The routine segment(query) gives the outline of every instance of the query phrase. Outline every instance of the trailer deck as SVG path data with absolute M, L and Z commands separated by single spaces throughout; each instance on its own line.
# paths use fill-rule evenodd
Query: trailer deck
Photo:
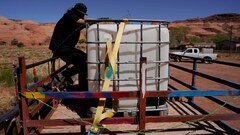
M 200 134 L 227 134 L 227 132 L 223 129 L 213 122 L 209 121 L 206 122 L 204 121 L 194 123 L 190 124 L 191 123 L 187 124 L 182 122 L 174 122 L 168 123 L 170 122 L 154 123 L 147 123 L 146 126 L 146 134 L 157 135 L 160 131 L 162 135 L 167 134 Z M 172 102 L 170 101 L 167 103 L 169 111 L 169 116 L 174 115 L 179 115 L 177 116 L 186 115 L 194 115 L 198 114 L 200 115 L 201 113 L 189 105 L 187 102 L 183 101 L 176 101 Z M 44 135 L 55 133 L 59 133 L 61 134 L 66 133 L 77 134 L 81 133 L 81 127 L 78 125 L 74 125 L 72 126 L 47 126 L 42 130 L 41 134 Z M 122 134 L 126 135 L 129 134 L 133 134 L 133 132 L 137 133 L 139 132 L 135 130 L 139 127 L 138 126 L 137 124 L 108 124 L 107 127 L 112 132 L 118 134 Z M 65 106 L 59 105 L 57 109 L 58 110 L 61 112 L 55 111 L 50 119 L 69 119 L 69 117 L 63 114 L 71 115 L 70 116 L 76 118 L 76 119 L 80 117 L 75 113 L 67 109 Z M 85 127 L 87 128 L 85 129 L 90 129 L 90 125 Z M 65 114 L 60 113 L 62 112 Z

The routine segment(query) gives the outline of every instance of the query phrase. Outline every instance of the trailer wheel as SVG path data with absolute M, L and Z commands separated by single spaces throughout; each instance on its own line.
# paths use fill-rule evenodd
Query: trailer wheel
M 11 122 L 10 123 L 8 126 L 7 130 L 6 131 L 6 135 L 18 135 L 18 130 L 17 125 L 15 120 Z
M 18 135 L 18 131 L 16 125 L 15 127 L 13 127 L 11 132 L 13 133 L 10 135 Z
M 177 56 L 175 56 L 174 61 L 179 62 L 181 61 L 181 57 Z
M 212 62 L 208 60 L 212 60 L 212 58 L 210 57 L 204 57 L 202 62 L 206 64 L 210 64 Z

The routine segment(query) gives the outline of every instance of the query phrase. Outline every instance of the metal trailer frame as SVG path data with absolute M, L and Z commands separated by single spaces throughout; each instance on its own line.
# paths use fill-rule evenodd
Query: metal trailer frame
M 239 93 L 240 91 L 240 84 L 215 76 L 207 74 L 197 71 L 198 60 L 199 61 L 204 61 L 204 59 L 193 57 L 178 55 L 174 54 L 170 54 L 170 57 L 184 57 L 190 59 L 192 62 L 192 70 L 187 68 L 182 67 L 178 65 L 170 63 L 170 66 L 178 69 L 184 72 L 191 73 L 192 75 L 191 84 L 189 84 L 181 80 L 170 75 L 170 79 L 171 79 L 193 91 L 195 96 L 188 96 L 188 103 L 203 114 L 207 114 L 211 113 L 194 103 L 194 98 L 197 94 L 199 92 L 203 92 L 203 91 L 197 88 L 196 85 L 196 78 L 197 76 L 202 77 L 206 79 L 211 80 L 218 83 L 223 84 L 232 88 L 235 92 Z M 207 93 L 211 95 L 205 96 L 205 97 L 210 100 L 217 104 L 221 105 L 225 104 L 224 107 L 232 111 L 238 115 L 240 114 L 240 108 L 224 101 L 210 94 L 210 93 L 227 91 L 226 90 L 222 90 L 218 91 L 211 90 Z M 221 120 L 222 121 L 214 121 L 215 123 L 230 133 L 238 134 L 240 133 L 240 129 L 237 129 L 229 125 L 225 122 Z M 207 60 L 211 63 L 215 63 L 229 66 L 234 67 L 240 67 L 239 63 L 228 62 L 224 61 L 212 60 Z M 169 84 L 169 88 L 173 91 L 178 91 L 179 89 L 174 86 L 175 85 Z M 227 90 L 228 92 L 233 91 L 231 90 Z M 239 115 L 238 117 L 235 119 L 239 119 Z M 235 96 L 239 95 L 238 93 L 237 95 Z
M 197 58 L 193 58 L 193 68 L 192 70 L 170 63 L 170 66 L 177 68 L 186 72 L 192 73 L 192 82 L 189 84 L 177 78 L 170 76 L 171 79 L 189 88 L 191 90 L 180 90 L 172 84 L 169 84 L 169 91 L 147 91 L 144 97 L 142 84 L 145 83 L 146 78 L 142 78 L 142 74 L 146 72 L 140 72 L 140 91 L 122 92 L 73 92 L 40 92 L 46 97 L 40 100 L 43 102 L 36 101 L 38 102 L 33 109 L 29 110 L 29 101 L 35 98 L 34 93 L 38 87 L 42 86 L 45 83 L 51 81 L 52 78 L 66 68 L 68 67 L 65 65 L 56 70 L 54 62 L 58 58 L 53 58 L 38 62 L 27 66 L 24 57 L 19 57 L 19 65 L 17 69 L 18 82 L 18 86 L 16 90 L 18 94 L 20 118 L 20 129 L 19 134 L 29 135 L 30 134 L 41 134 L 41 129 L 45 126 L 56 126 L 79 125 L 81 126 L 81 133 L 75 133 L 78 134 L 86 134 L 85 130 L 86 122 L 93 122 L 93 119 L 89 118 L 76 120 L 77 119 L 49 119 L 54 111 L 53 108 L 57 107 L 59 98 L 120 98 L 133 97 L 138 98 L 139 104 L 139 114 L 135 117 L 118 117 L 105 120 L 102 124 L 121 124 L 125 123 L 136 124 L 137 120 L 139 128 L 136 130 L 136 133 L 143 134 L 153 130 L 147 130 L 145 124 L 151 122 L 185 122 L 198 119 L 201 121 L 213 121 L 229 133 L 235 134 L 239 134 L 239 129 L 235 129 L 222 121 L 223 120 L 240 120 L 240 108 L 227 103 L 224 107 L 236 113 L 234 114 L 214 114 L 210 115 L 206 110 L 195 104 L 193 98 L 199 96 L 204 96 L 217 103 L 221 104 L 225 102 L 215 97 L 216 96 L 240 96 L 240 84 L 228 81 L 228 80 L 210 75 L 197 71 L 197 60 L 202 60 Z M 169 98 L 178 97 L 188 97 L 188 103 L 196 109 L 197 109 L 203 114 L 197 115 L 187 115 L 181 116 L 177 115 L 165 116 L 146 116 L 146 97 L 165 97 Z M 26 76 L 26 70 L 45 63 L 52 63 L 48 65 L 52 69 L 50 73 L 42 79 L 35 83 L 29 86 L 27 85 Z M 232 90 L 200 90 L 195 87 L 196 76 L 200 76 L 229 86 L 235 88 Z M 240 67 L 240 64 L 220 61 L 210 61 L 213 63 L 217 63 L 236 67 Z M 147 58 L 140 58 L 140 68 L 147 63 Z M 25 95 L 29 90 L 32 95 L 32 99 L 28 99 Z M 126 133 L 131 131 L 122 132 L 124 131 L 114 132 L 115 133 Z M 112 133 L 111 131 L 105 130 L 104 133 Z M 2 117 L 0 117 L 0 123 L 3 123 Z M 6 117 L 13 115 L 10 112 Z M 48 111 L 44 110 L 48 107 Z M 51 106 L 46 106 L 47 104 Z
M 128 92 L 40 92 L 46 95 L 47 100 L 51 99 L 54 104 L 51 106 L 56 107 L 57 103 L 53 101 L 60 98 L 117 98 L 135 97 L 139 99 L 139 114 L 135 117 L 120 118 L 118 117 L 105 120 L 102 124 L 121 124 L 125 123 L 136 124 L 136 121 L 138 121 L 139 129 L 136 131 L 143 133 L 149 131 L 145 129 L 145 124 L 151 122 L 184 122 L 193 120 L 201 118 L 209 114 L 198 106 L 190 99 L 189 104 L 203 113 L 202 115 L 180 116 L 146 116 L 146 98 L 149 97 L 191 97 L 204 96 L 208 97 L 217 96 L 240 96 L 240 89 L 232 90 L 223 90 L 219 91 L 209 90 L 201 90 L 197 91 L 194 87 L 178 80 L 176 78 L 170 77 L 175 80 L 176 80 L 189 87 L 193 88 L 193 90 L 184 90 L 166 91 L 147 91 L 144 97 L 142 85 L 146 80 L 143 78 L 140 79 L 140 91 L 132 92 L 134 91 Z M 33 116 L 34 113 L 29 111 L 26 98 L 24 95 L 27 91 L 25 76 L 26 71 L 26 67 L 29 68 L 33 66 L 25 66 L 25 59 L 20 57 L 19 62 L 20 62 L 19 69 L 19 87 L 18 91 L 20 98 L 19 107 L 20 105 L 20 111 L 22 130 L 21 132 L 27 135 L 34 131 L 35 134 L 40 134 L 41 128 L 45 126 L 62 126 L 73 125 L 77 124 L 83 127 L 87 125 L 84 121 L 89 122 L 93 122 L 92 118 L 82 119 L 85 121 L 70 119 L 57 119 L 51 120 L 49 119 L 51 115 L 53 110 L 49 111 L 46 118 L 38 119 L 33 119 L 29 116 Z M 225 129 L 230 133 L 239 133 L 238 130 L 226 125 L 222 122 L 216 120 L 233 120 L 240 119 L 239 108 L 233 106 L 229 104 L 225 107 L 232 108 L 236 109 L 230 109 L 234 111 L 238 114 L 213 114 L 200 121 L 217 121 L 216 123 Z M 56 72 L 51 74 L 42 80 L 41 80 L 32 86 L 27 89 L 32 90 L 42 85 L 46 81 L 50 79 Z M 42 113 L 38 109 L 45 105 L 41 103 L 32 111 Z M 143 64 L 146 64 L 146 58 L 141 58 L 141 62 L 140 67 L 141 69 Z M 190 72 L 193 73 L 193 78 L 197 75 L 201 74 L 194 70 Z M 230 86 L 235 85 L 240 85 L 225 82 L 223 81 Z M 236 65 L 231 63 L 219 62 L 217 63 L 224 63 L 230 65 Z M 106 130 L 105 133 L 112 133 Z M 175 65 L 171 64 L 171 66 L 178 67 Z M 82 134 L 83 133 L 87 132 L 82 130 Z M 141 73 L 141 76 L 146 73 Z M 170 85 L 173 89 L 175 87 Z

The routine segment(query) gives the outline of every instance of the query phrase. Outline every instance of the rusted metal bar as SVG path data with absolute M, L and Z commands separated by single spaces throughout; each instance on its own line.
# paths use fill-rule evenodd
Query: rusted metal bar
M 57 59 L 59 57 L 53 57 L 51 58 L 37 62 L 32 64 L 26 65 L 26 69 L 27 69 L 40 65 L 45 63 L 50 62 L 53 60 Z
M 29 132 L 27 126 L 26 121 L 29 120 L 29 113 L 28 108 L 27 99 L 21 95 L 19 95 L 20 99 L 19 105 L 20 109 L 20 119 L 22 123 L 22 125 L 21 132 L 25 135 L 29 135 Z M 26 91 L 26 67 L 25 58 L 23 57 L 19 57 L 19 87 L 18 91 L 22 93 L 25 93 Z
M 140 88 L 138 100 L 138 104 L 139 112 L 138 116 L 139 122 L 138 120 L 139 124 L 139 130 L 145 130 L 146 126 L 145 123 L 146 123 L 145 119 L 146 113 L 146 95 L 145 97 L 146 91 L 146 63 L 147 59 L 145 57 L 141 57 L 140 60 Z
M 27 123 L 27 127 L 31 127 L 48 126 L 61 126 L 78 125 L 88 125 L 93 122 L 93 118 L 86 118 L 82 119 L 57 119 L 41 120 L 29 120 L 25 123 Z M 115 118 L 107 119 L 102 122 L 102 124 L 134 124 L 135 120 L 135 117 L 127 117 L 123 118 Z
M 59 69 L 55 71 L 41 80 L 39 81 L 38 82 L 26 87 L 28 90 L 33 91 L 34 91 L 39 87 L 43 85 L 44 85 L 44 82 L 45 84 L 48 80 L 49 82 L 51 78 L 62 71 L 67 68 L 68 64 L 67 64 L 63 66 Z
M 185 122 L 204 121 L 208 121 L 227 120 L 239 120 L 240 118 L 240 114 L 214 114 L 210 115 L 184 115 L 178 116 L 180 115 L 161 116 L 147 116 L 145 117 L 146 121 L 145 120 L 146 123 L 153 122 Z M 27 123 L 27 127 L 31 127 L 48 126 L 58 126 L 77 125 L 88 125 L 93 122 L 93 119 L 92 118 L 89 118 L 85 119 L 81 119 L 83 120 L 77 119 L 61 119 L 41 120 L 29 120 L 25 123 Z M 103 122 L 103 124 L 134 124 L 135 118 L 133 117 L 129 117 L 125 118 L 114 118 L 108 119 Z
M 51 110 L 49 111 L 44 119 L 50 119 L 53 114 L 55 111 L 55 110 L 51 108 Z M 57 108 L 58 104 L 55 100 L 56 99 L 51 99 L 53 100 L 49 100 L 51 101 L 51 105 L 53 108 Z M 46 105 L 45 107 L 47 107 Z
M 25 59 L 24 57 L 20 57 L 19 60 L 19 68 L 18 77 L 19 81 L 18 85 L 19 89 L 18 91 L 21 102 L 19 102 L 20 110 L 20 118 L 22 123 L 22 127 L 21 132 L 22 134 L 26 135 L 30 134 L 31 127 L 29 130 L 26 125 L 26 121 L 30 120 L 30 114 L 28 109 L 27 98 L 25 98 L 24 94 L 30 90 L 33 91 L 44 84 L 46 82 L 50 80 L 50 77 L 59 72 L 64 69 L 63 68 L 58 71 L 57 71 L 54 73 L 49 75 L 43 79 L 34 84 L 30 86 L 27 86 L 26 77 L 26 72 L 27 68 L 30 68 L 49 61 L 53 60 L 53 58 L 49 59 L 36 63 L 26 66 Z M 40 109 L 43 108 L 44 104 L 40 103 L 31 113 L 31 117 L 33 118 L 35 117 L 38 112 L 39 114 Z M 45 119 L 49 119 L 53 113 L 55 111 L 51 109 L 50 108 L 50 112 L 44 112 L 47 113 L 44 117 Z M 55 107 L 57 106 L 54 101 L 48 98 L 46 101 L 51 101 L 52 102 L 52 106 Z M 36 133 L 40 131 L 44 127 L 40 126 L 39 126 L 37 130 L 34 129 Z M 67 66 L 63 67 L 66 68 L 66 67 Z M 49 102 L 45 102 L 47 103 Z
M 38 105 L 37 105 L 31 110 L 30 115 L 32 117 L 34 117 L 37 113 L 38 115 L 39 110 L 45 105 L 43 104 L 46 103 L 51 99 L 49 98 L 45 98 L 43 101 L 44 103 L 38 103 Z
M 33 110 L 32 108 L 31 114 L 31 118 L 39 118 L 39 115 L 41 119 L 46 119 L 44 120 L 50 119 L 53 114 L 55 111 L 55 109 L 48 108 L 48 106 L 46 106 L 42 103 L 39 103 Z M 51 105 L 53 108 L 57 108 L 58 104 L 58 102 L 53 99 L 48 98 L 43 101 L 43 102 L 49 104 L 47 105 Z M 43 126 L 39 126 L 37 129 L 38 132 L 41 132 L 44 127 Z M 50 110 L 46 110 L 46 108 L 48 109 Z M 51 102 L 50 104 L 48 103 Z M 45 110 L 44 108 L 45 106 Z
M 45 82 L 50 81 L 51 77 L 50 79 L 50 75 L 47 76 L 43 79 L 38 81 L 38 82 L 33 84 L 33 85 L 27 87 L 28 91 L 36 91 L 37 88 L 43 85 L 45 84 L 43 83 L 47 83 Z

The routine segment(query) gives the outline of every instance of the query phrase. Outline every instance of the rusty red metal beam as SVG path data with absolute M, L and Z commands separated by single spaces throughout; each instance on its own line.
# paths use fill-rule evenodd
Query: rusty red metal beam
M 61 126 L 78 125 L 88 125 L 93 122 L 93 120 L 92 118 L 88 118 L 84 119 L 84 117 L 81 121 L 81 119 L 59 119 L 43 120 L 29 120 L 26 122 L 27 127 L 31 127 L 48 126 Z M 135 120 L 135 118 L 133 117 L 129 117 L 127 118 L 113 118 L 104 120 L 102 124 L 126 124 L 126 123 L 130 124 L 134 124 Z
M 115 92 L 41 92 L 41 93 L 46 95 L 46 97 L 53 97 L 62 99 L 66 99 L 70 98 L 68 99 L 81 98 L 120 98 L 133 97 L 137 98 L 138 94 L 138 92 L 136 91 L 117 91 Z
M 29 92 L 30 91 L 36 91 L 37 88 L 43 85 L 45 85 L 43 84 L 49 81 L 50 81 L 51 77 L 50 79 L 50 75 L 49 75 L 47 76 L 41 80 L 36 83 L 32 85 L 27 88 Z
M 35 106 L 34 107 L 30 112 L 30 116 L 33 117 L 34 117 L 34 114 L 35 116 L 44 105 L 45 102 L 46 104 L 51 98 L 48 97 L 42 100 L 44 103 L 40 103 L 42 102 L 39 103 Z
M 20 120 L 22 121 L 22 125 L 23 127 L 21 132 L 25 134 L 26 135 L 30 134 L 29 133 L 28 128 L 27 130 L 27 125 L 26 121 L 29 120 L 29 115 L 27 99 L 22 96 L 24 95 L 19 94 L 20 100 L 19 104 L 20 112 Z M 19 70 L 20 68 L 19 72 L 18 81 L 19 79 L 18 85 L 19 87 L 18 92 L 25 93 L 26 91 L 26 66 L 25 59 L 24 57 L 20 57 L 19 60 Z
M 146 91 L 146 65 L 147 59 L 145 57 L 141 57 L 140 60 L 140 89 L 138 99 L 138 107 L 139 111 L 138 116 L 139 126 L 139 130 L 145 130 L 146 126 L 146 118 L 145 120 L 146 114 L 146 95 L 145 97 Z

